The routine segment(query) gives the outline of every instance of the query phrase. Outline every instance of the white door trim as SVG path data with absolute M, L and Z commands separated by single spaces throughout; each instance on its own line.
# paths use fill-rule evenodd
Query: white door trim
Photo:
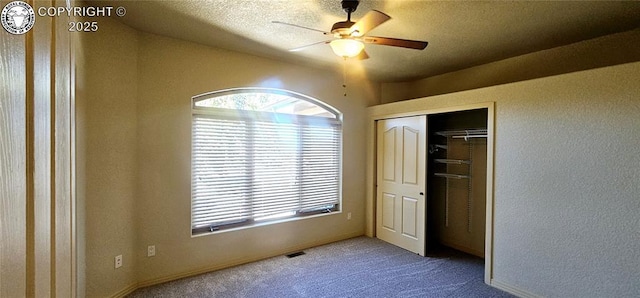
M 494 222 L 493 218 L 494 208 L 494 150 L 495 140 L 494 136 L 495 128 L 495 102 L 486 102 L 480 103 L 434 109 L 418 110 L 410 110 L 406 112 L 372 115 L 368 115 L 368 131 L 367 162 L 366 219 L 366 235 L 370 237 L 375 237 L 376 233 L 376 189 L 375 184 L 377 179 L 376 176 L 377 163 L 376 156 L 376 124 L 378 120 L 385 119 L 453 112 L 487 108 L 487 151 L 486 200 L 486 220 L 485 243 L 485 269 L 484 280 L 486 284 L 490 284 L 493 277 L 493 243 L 494 235 L 493 230 Z M 401 102 L 393 104 L 403 104 Z

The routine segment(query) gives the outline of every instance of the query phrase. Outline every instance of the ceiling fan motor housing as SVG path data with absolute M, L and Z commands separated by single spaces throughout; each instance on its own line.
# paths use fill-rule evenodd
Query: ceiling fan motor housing
M 343 22 L 338 22 L 333 25 L 331 29 L 331 33 L 333 33 L 336 38 L 347 37 L 351 35 L 351 33 L 350 28 L 356 23 L 349 21 L 341 21 Z

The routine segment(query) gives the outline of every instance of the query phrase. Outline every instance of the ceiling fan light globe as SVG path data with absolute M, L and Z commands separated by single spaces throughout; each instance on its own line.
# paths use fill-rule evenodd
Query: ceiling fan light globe
M 335 54 L 341 57 L 348 58 L 354 57 L 358 55 L 364 48 L 364 44 L 358 40 L 348 39 L 337 39 L 330 42 L 330 45 Z

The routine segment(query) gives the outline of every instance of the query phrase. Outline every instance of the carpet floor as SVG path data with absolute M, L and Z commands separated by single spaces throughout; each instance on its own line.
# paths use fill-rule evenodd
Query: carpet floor
M 512 295 L 484 284 L 483 279 L 485 260 L 452 250 L 444 252 L 435 257 L 423 257 L 374 238 L 359 237 L 305 250 L 305 254 L 291 258 L 281 256 L 148 287 L 137 290 L 128 296 L 133 298 L 148 297 L 513 297 Z

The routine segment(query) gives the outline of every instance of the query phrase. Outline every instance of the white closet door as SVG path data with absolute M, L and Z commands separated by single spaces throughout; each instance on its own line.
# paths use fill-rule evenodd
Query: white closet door
M 426 221 L 425 198 L 426 142 L 426 133 L 427 129 L 426 116 L 413 117 L 379 120 L 377 126 L 377 167 L 376 232 L 378 238 L 395 245 L 424 256 L 425 252 L 425 231 Z

